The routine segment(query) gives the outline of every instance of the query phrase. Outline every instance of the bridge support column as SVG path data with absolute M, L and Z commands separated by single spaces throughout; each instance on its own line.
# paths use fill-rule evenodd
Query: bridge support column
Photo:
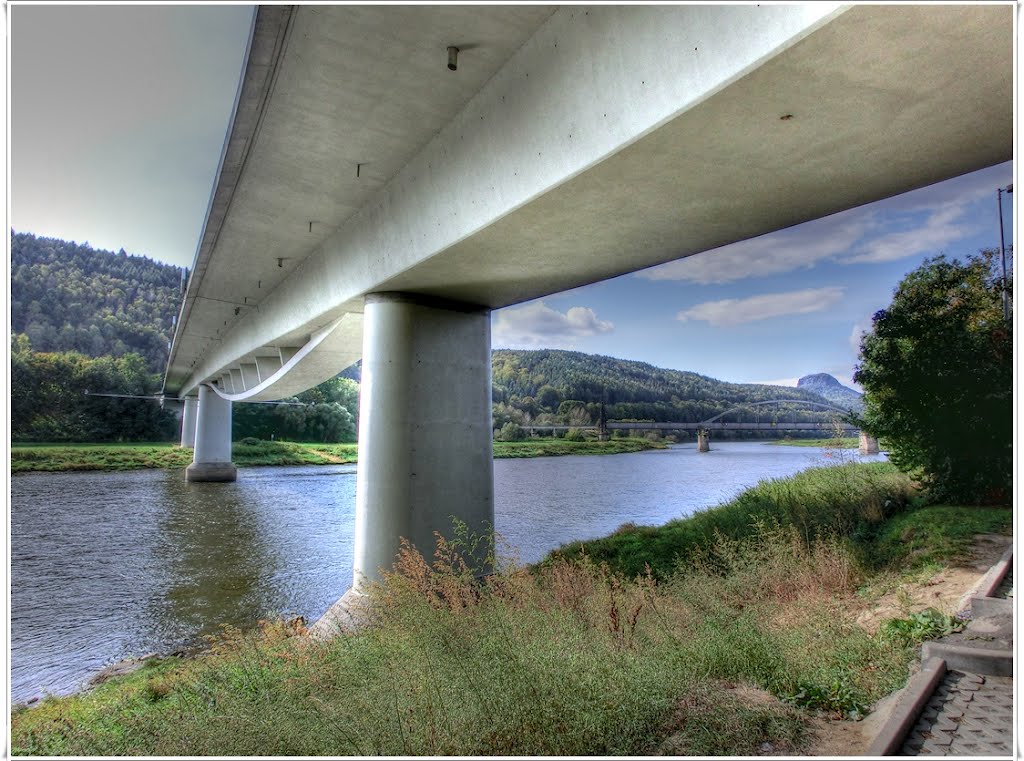
M 184 448 L 191 448 L 195 447 L 198 404 L 198 398 L 186 397 L 183 402 L 181 437 L 180 446 Z
M 697 431 L 697 449 L 698 453 L 705 453 L 710 451 L 709 441 L 710 439 L 710 433 L 707 429 L 702 429 Z
M 410 541 L 428 560 L 434 556 L 434 532 L 453 537 L 453 517 L 465 523 L 470 533 L 490 536 L 493 522 L 493 487 L 490 340 L 490 311 L 484 308 L 395 292 L 367 295 L 364 309 L 354 564 L 354 589 L 380 577 L 379 569 L 391 569 L 402 537 Z
M 859 453 L 862 455 L 873 455 L 879 453 L 879 443 L 877 438 L 869 436 L 869 435 L 862 431 L 859 436 Z
M 232 462 L 231 433 L 232 413 L 231 402 L 220 397 L 212 388 L 204 384 L 199 386 L 198 408 L 196 418 L 194 461 L 186 470 L 186 480 L 196 482 L 227 482 L 236 480 L 237 470 Z

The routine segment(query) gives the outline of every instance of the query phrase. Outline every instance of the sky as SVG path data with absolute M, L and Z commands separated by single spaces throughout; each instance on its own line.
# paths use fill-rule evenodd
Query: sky
M 90 244 L 94 249 L 124 250 L 180 266 L 192 265 L 244 61 L 252 6 L 64 6 L 8 5 L 10 104 L 9 222 L 13 230 Z M 1000 245 L 996 190 L 1014 181 L 1010 162 L 883 201 L 688 258 L 495 312 L 492 318 L 493 348 L 562 348 L 637 360 L 735 382 L 766 382 L 793 386 L 800 376 L 825 371 L 851 386 L 860 336 L 876 311 L 887 306 L 900 279 L 931 255 L 961 256 Z M 1012 195 L 1003 198 L 1007 246 L 1012 238 Z

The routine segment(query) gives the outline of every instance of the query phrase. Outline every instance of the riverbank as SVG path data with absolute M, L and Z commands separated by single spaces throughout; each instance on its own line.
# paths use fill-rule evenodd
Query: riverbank
M 815 470 L 753 488 L 728 504 L 689 518 L 702 542 L 679 543 L 679 531 L 624 529 L 614 535 L 632 538 L 601 562 L 587 552 L 570 558 L 564 550 L 531 569 L 506 567 L 479 585 L 472 570 L 452 561 L 457 545 L 444 543 L 432 574 L 418 555 L 404 555 L 399 571 L 370 593 L 373 626 L 329 642 L 312 642 L 298 626 L 272 622 L 256 632 L 228 631 L 195 659 L 152 659 L 139 671 L 73 697 L 47 700 L 12 714 L 12 749 L 16 754 L 65 755 L 735 755 L 800 753 L 814 747 L 813 726 L 821 718 L 857 715 L 904 683 L 924 629 L 914 627 L 909 606 L 894 612 L 904 625 L 862 625 L 858 618 L 886 594 L 900 602 L 900 590 L 960 561 L 976 533 L 1009 533 L 1012 510 L 918 505 L 911 482 L 886 463 Z M 678 565 L 632 576 L 613 572 L 613 565 L 634 556 L 637 536 Z M 817 515 L 841 486 L 847 493 L 840 508 Z
M 169 443 L 109 444 L 87 444 L 13 444 L 10 451 L 10 473 L 82 471 L 115 471 L 158 468 L 183 469 L 192 462 L 192 450 Z M 244 439 L 233 444 L 233 462 L 240 467 L 275 465 L 320 465 L 357 463 L 357 444 L 341 444 L 300 443 Z M 515 442 L 493 442 L 495 459 L 512 458 L 630 453 L 665 447 L 661 443 L 639 438 L 606 441 L 569 441 L 561 439 L 537 439 Z
M 765 442 L 775 445 L 809 447 L 818 447 L 836 449 L 858 449 L 860 440 L 856 437 L 843 437 L 841 438 L 814 439 L 792 438 L 786 438 Z

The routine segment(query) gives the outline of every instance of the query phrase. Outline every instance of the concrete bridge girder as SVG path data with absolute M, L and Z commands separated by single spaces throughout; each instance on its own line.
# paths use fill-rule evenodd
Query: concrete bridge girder
M 354 339 L 362 336 L 362 314 L 348 314 L 312 336 L 301 348 L 281 347 L 278 357 L 255 357 L 250 361 L 242 361 L 223 376 L 220 384 L 213 386 L 216 393 L 229 401 L 273 401 L 293 396 L 309 388 L 311 379 L 316 379 L 314 385 L 324 382 L 359 360 L 360 352 L 351 348 Z M 262 366 L 267 374 L 265 378 L 258 369 Z

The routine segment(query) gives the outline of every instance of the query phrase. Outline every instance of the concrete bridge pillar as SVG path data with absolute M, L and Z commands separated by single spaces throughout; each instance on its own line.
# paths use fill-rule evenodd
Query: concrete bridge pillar
M 861 430 L 859 437 L 859 453 L 862 455 L 873 455 L 879 453 L 879 443 L 877 438 L 870 436 Z
M 705 453 L 710 451 L 709 440 L 710 442 L 710 431 L 705 429 L 697 430 L 697 449 L 698 453 Z
M 469 532 L 491 537 L 493 521 L 493 480 L 489 309 L 411 294 L 379 293 L 366 296 L 364 314 L 354 564 L 354 590 L 379 577 L 379 569 L 391 569 L 402 537 L 407 539 L 429 560 L 433 557 L 435 531 L 452 538 L 454 517 L 468 525 Z
M 181 436 L 180 446 L 184 448 L 191 448 L 195 447 L 198 404 L 198 399 L 193 397 L 186 397 L 183 402 Z
M 200 482 L 226 482 L 236 480 L 237 470 L 231 460 L 232 456 L 231 438 L 232 414 L 231 402 L 222 398 L 208 385 L 202 384 L 199 388 L 198 406 L 196 418 L 194 461 L 186 470 L 186 480 Z

